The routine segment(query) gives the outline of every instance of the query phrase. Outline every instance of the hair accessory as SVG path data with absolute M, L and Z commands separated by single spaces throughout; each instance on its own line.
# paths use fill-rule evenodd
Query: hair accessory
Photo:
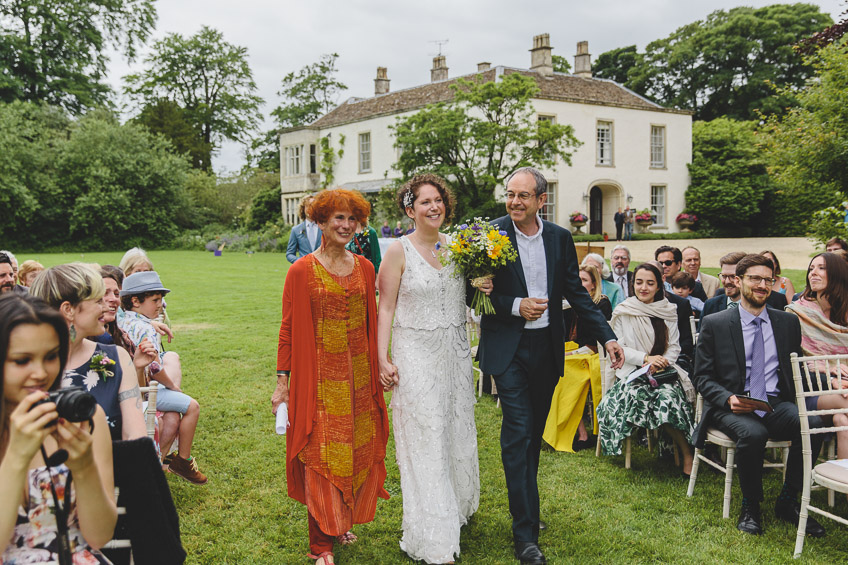
M 412 207 L 414 201 L 414 197 L 412 189 L 408 188 L 404 196 L 403 195 L 403 200 L 404 208 Z

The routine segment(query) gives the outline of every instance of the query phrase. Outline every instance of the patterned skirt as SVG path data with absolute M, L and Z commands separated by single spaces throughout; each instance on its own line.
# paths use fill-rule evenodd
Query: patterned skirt
M 637 428 L 656 429 L 666 424 L 681 431 L 689 442 L 695 426 L 693 410 L 679 383 L 662 384 L 655 388 L 646 383 L 635 381 L 627 384 L 622 380 L 618 380 L 602 399 L 597 408 L 597 414 L 600 431 L 599 438 L 602 452 L 606 455 L 621 455 L 621 444 Z

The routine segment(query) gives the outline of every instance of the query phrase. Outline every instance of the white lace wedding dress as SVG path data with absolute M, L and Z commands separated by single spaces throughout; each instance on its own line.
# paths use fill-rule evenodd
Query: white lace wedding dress
M 405 269 L 400 283 L 392 336 L 392 359 L 398 370 L 399 380 L 391 399 L 397 460 L 400 472 L 403 503 L 403 536 L 399 546 L 412 558 L 430 563 L 447 563 L 460 553 L 460 528 L 477 509 L 479 502 L 479 474 L 475 419 L 472 361 L 466 333 L 465 281 L 455 275 L 452 264 L 438 270 L 425 261 L 406 236 L 401 240 L 405 255 Z

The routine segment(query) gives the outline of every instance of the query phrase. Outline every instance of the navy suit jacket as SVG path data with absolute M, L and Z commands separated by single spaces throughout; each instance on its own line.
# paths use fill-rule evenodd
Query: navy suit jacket
M 314 246 L 310 245 L 306 230 L 305 221 L 292 228 L 287 248 L 286 256 L 289 262 L 293 263 L 301 257 L 311 253 L 320 247 L 322 234 L 319 228 L 318 235 Z
M 592 330 L 592 335 L 602 343 L 617 339 L 608 322 L 583 287 L 579 278 L 577 257 L 571 233 L 558 225 L 542 220 L 543 227 L 542 238 L 545 250 L 547 272 L 549 329 L 552 335 L 554 361 L 559 373 L 550 377 L 562 376 L 564 364 L 564 337 L 562 299 L 566 298 L 583 323 Z M 524 318 L 511 315 L 515 297 L 529 297 L 520 256 L 516 261 L 494 272 L 494 290 L 490 295 L 496 314 L 482 316 L 481 325 L 482 333 L 478 349 L 480 367 L 484 374 L 499 375 L 506 371 L 517 350 L 525 322 Z M 514 224 L 509 216 L 504 216 L 491 223 L 507 233 L 516 251 L 517 248 Z M 468 297 L 469 303 L 472 296 L 470 291 Z
M 703 447 L 710 416 L 715 410 L 728 409 L 727 401 L 731 395 L 740 394 L 744 391 L 746 375 L 745 350 L 739 310 L 737 308 L 723 311 L 702 319 L 692 378 L 693 384 L 704 399 L 704 407 L 701 420 L 695 434 L 694 443 L 696 447 Z M 778 369 L 779 397 L 786 402 L 795 402 L 795 392 L 790 357 L 792 351 L 802 356 L 800 323 L 797 316 L 767 306 L 766 311 L 772 324 L 779 362 Z

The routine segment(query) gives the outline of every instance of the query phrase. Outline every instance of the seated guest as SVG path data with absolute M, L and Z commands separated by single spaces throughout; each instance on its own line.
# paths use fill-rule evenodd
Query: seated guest
M 691 294 L 695 287 L 695 280 L 690 274 L 684 271 L 680 271 L 672 277 L 671 285 L 675 295 L 688 300 L 695 316 L 699 317 L 705 303 Z
M 588 253 L 581 262 L 581 266 L 592 265 L 601 273 L 602 278 L 601 293 L 609 299 L 613 310 L 623 300 L 621 288 L 616 284 L 605 279 L 611 274 L 603 257 L 596 253 Z
M 347 250 L 355 254 L 361 255 L 370 261 L 375 269 L 375 273 L 379 272 L 379 269 L 382 259 L 378 236 L 376 231 L 366 223 L 365 225 L 359 225 L 357 230 L 350 242 L 346 247 Z
M 682 252 L 678 248 L 665 245 L 655 249 L 655 260 L 661 265 L 665 290 L 672 293 L 671 281 L 672 277 L 681 270 L 682 258 Z M 696 283 L 696 287 L 692 293 L 692 295 L 706 302 L 707 297 L 701 283 Z
M 147 437 L 139 389 L 133 360 L 125 350 L 114 345 L 103 345 L 89 339 L 104 333 L 103 299 L 105 288 L 100 274 L 90 264 L 72 263 L 49 268 L 37 278 L 30 292 L 59 311 L 69 325 L 70 347 L 67 362 L 68 367 L 62 379 L 62 386 L 83 386 L 104 410 L 112 439 L 117 440 Z M 153 359 L 149 354 L 138 360 L 145 365 Z
M 401 221 L 397 221 L 396 227 L 395 228 L 393 232 L 393 236 L 396 238 L 400 238 L 403 234 L 404 236 L 404 231 L 402 227 Z
M 704 400 L 702 418 L 697 429 L 695 446 L 703 448 L 708 426 L 716 427 L 736 441 L 736 465 L 743 498 L 737 529 L 756 536 L 762 533 L 760 504 L 763 499 L 762 476 L 765 445 L 769 438 L 792 441 L 787 464 L 784 484 L 775 506 L 776 517 L 797 526 L 800 509 L 796 499 L 802 488 L 803 474 L 799 418 L 796 404 L 790 357 L 791 352 L 801 355 L 801 330 L 798 318 L 788 313 L 766 307 L 766 299 L 774 280 L 771 261 L 761 255 L 751 254 L 743 257 L 736 263 L 736 280 L 741 296 L 739 306 L 706 316 L 702 320 L 693 379 Z M 824 536 L 824 529 L 810 517 L 805 528 L 808 535 Z M 757 405 L 741 395 L 768 400 L 773 409 L 769 412 L 760 410 Z M 818 454 L 814 443 L 813 461 Z
M 98 407 L 90 423 L 75 423 L 59 418 L 55 402 L 37 403 L 46 399 L 47 393 L 58 389 L 68 353 L 68 324 L 58 312 L 34 297 L 8 293 L 0 297 L 0 385 L 3 401 L 0 405 L 0 541 L 0 563 L 85 564 L 109 563 L 97 550 L 112 538 L 117 518 L 113 480 L 112 447 L 103 410 Z M 48 463 L 59 450 L 65 450 L 66 461 Z M 55 502 L 61 496 L 66 502 L 60 509 Z
M 153 345 L 159 362 L 149 364 L 148 376 L 160 382 L 157 393 L 157 411 L 182 413 L 178 431 L 179 443 L 178 452 L 167 454 L 165 461 L 170 471 L 194 484 L 205 484 L 208 478 L 199 471 L 196 460 L 190 455 L 199 415 L 199 403 L 181 391 L 182 370 L 179 356 L 173 351 L 166 352 L 162 349 L 160 337 L 151 322 L 158 314 L 163 298 L 170 290 L 163 287 L 157 272 L 140 272 L 126 277 L 120 294 L 125 315 L 118 323 L 137 347 L 146 339 Z M 166 427 L 164 421 L 160 433 L 162 451 L 166 454 L 178 430 Z
M 781 275 L 781 271 L 780 264 L 775 254 L 772 251 L 766 250 L 759 253 L 762 255 L 767 257 L 772 261 L 774 268 L 774 278 L 777 280 L 772 291 L 771 292 L 784 295 L 787 304 L 791 303 L 795 294 L 794 284 L 788 278 Z
M 801 346 L 805 355 L 848 355 L 848 263 L 835 253 L 821 253 L 813 258 L 808 269 L 806 287 L 798 301 L 788 305 L 786 309 L 796 315 L 800 319 L 802 337 Z M 820 410 L 842 408 L 848 405 L 848 399 L 840 395 L 828 395 L 816 398 L 807 398 L 807 409 L 812 410 Z M 832 386 L 837 389 L 841 384 L 834 379 L 842 379 L 841 387 L 848 388 L 848 366 L 844 364 L 837 367 L 831 367 Z M 837 459 L 848 459 L 848 430 L 837 431 Z M 833 420 L 835 425 L 848 426 L 848 417 L 844 414 L 835 414 Z
M 546 441 L 556 449 L 569 452 L 576 451 L 594 446 L 594 441 L 590 438 L 582 417 L 588 392 L 592 391 L 592 405 L 596 407 L 601 397 L 600 367 L 597 355 L 597 342 L 591 328 L 582 323 L 572 307 L 563 312 L 566 357 L 564 375 L 560 380 L 554 393 L 543 437 Z M 579 275 L 582 284 L 608 321 L 611 317 L 612 308 L 608 298 L 601 293 L 600 274 L 593 264 L 580 267 Z M 596 429 L 597 417 L 593 414 Z
M 383 238 L 391 238 L 392 234 L 392 230 L 388 223 L 388 220 L 384 220 L 383 226 L 382 226 L 381 230 L 381 234 Z
M 716 292 L 714 297 L 706 301 L 702 313 L 702 319 L 711 314 L 721 311 L 738 307 L 739 300 L 741 299 L 740 290 L 735 273 L 736 265 L 747 253 L 738 251 L 729 253 L 720 258 L 719 262 L 721 269 L 719 276 L 723 288 Z
M 124 276 L 129 276 L 137 272 L 145 272 L 153 270 L 153 264 L 143 249 L 139 247 L 134 247 L 127 251 L 122 258 L 119 264 L 119 268 L 124 272 Z
M 628 270 L 631 259 L 630 251 L 625 245 L 617 245 L 612 249 L 610 261 L 612 269 L 609 277 L 605 277 L 606 281 L 617 283 L 621 289 L 621 301 L 631 296 L 632 273 Z
M 12 272 L 14 285 L 14 291 L 20 294 L 26 294 L 29 290 L 23 285 L 17 283 L 18 279 L 18 262 L 15 256 L 12 252 L 5 250 L 0 250 L 0 254 L 4 254 L 8 256 L 12 268 Z
M 0 251 L 0 294 L 16 291 L 16 283 L 15 272 L 11 259 L 7 253 Z
M 677 310 L 677 322 L 681 351 L 677 359 L 677 363 L 687 371 L 691 370 L 691 364 L 694 357 L 694 340 L 692 332 L 691 320 L 693 312 L 690 304 L 688 300 L 678 296 L 669 290 L 664 290 L 664 296 Z M 662 272 L 663 267 L 658 261 L 647 261 L 646 263 L 652 265 L 660 272 Z
M 30 287 L 38 274 L 44 270 L 43 265 L 37 261 L 33 260 L 26 260 L 20 267 L 18 274 L 18 284 L 26 287 Z
M 701 263 L 700 251 L 696 248 L 687 245 L 682 251 L 682 258 L 683 270 L 689 273 L 697 283 L 701 283 L 706 297 L 701 300 L 705 300 L 713 297 L 720 286 L 720 282 L 718 278 L 700 271 Z
M 601 401 L 597 409 L 602 451 L 609 456 L 621 454 L 621 442 L 630 436 L 636 428 L 656 429 L 662 427 L 666 430 L 683 455 L 683 473 L 689 475 L 694 458 L 688 442 L 694 427 L 694 416 L 691 403 L 694 399 L 694 389 L 689 381 L 687 372 L 676 364 L 680 350 L 676 308 L 665 298 L 662 283 L 662 276 L 658 268 L 651 264 L 643 263 L 634 270 L 634 296 L 621 303 L 613 312 L 612 327 L 625 353 L 625 364 L 615 372 L 617 380 Z M 653 374 L 662 372 L 671 367 L 676 371 L 676 378 L 662 383 L 653 380 Z M 627 378 L 633 371 L 649 365 L 649 373 L 627 383 Z
M 839 250 L 848 251 L 848 242 L 839 237 L 834 237 L 826 242 L 826 252 L 834 252 Z
M 292 228 L 288 243 L 286 256 L 288 261 L 292 264 L 302 257 L 311 253 L 320 247 L 321 243 L 321 232 L 317 225 L 307 213 L 308 208 L 314 197 L 310 195 L 302 197 L 299 208 L 299 215 L 301 222 Z

